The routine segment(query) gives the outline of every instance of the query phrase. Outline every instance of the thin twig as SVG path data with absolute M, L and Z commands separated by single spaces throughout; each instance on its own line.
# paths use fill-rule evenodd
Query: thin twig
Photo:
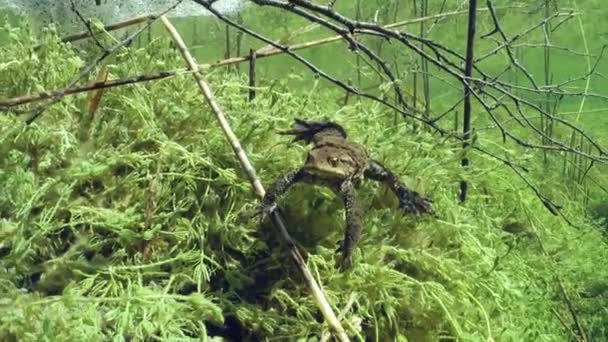
M 296 5 L 321 14 L 343 25 L 353 32 L 369 34 L 376 36 L 381 36 L 387 39 L 395 39 L 402 43 L 410 49 L 427 59 L 440 69 L 446 72 L 457 79 L 466 86 L 468 80 L 463 74 L 462 68 L 440 51 L 444 51 L 464 62 L 465 57 L 440 43 L 405 32 L 394 31 L 372 23 L 352 20 L 332 10 L 314 3 L 302 0 L 290 0 L 289 3 L 275 0 L 251 0 L 257 4 L 272 6 L 293 12 L 292 8 Z M 483 79 L 470 78 L 478 84 L 483 84 L 485 88 L 489 88 L 499 91 L 511 99 L 520 112 L 523 104 L 548 117 L 554 118 L 570 128 L 585 135 L 579 128 L 572 124 L 552 115 L 530 101 L 523 99 L 504 89 L 512 85 L 497 81 L 487 81 L 494 79 L 478 67 L 474 66 L 475 70 L 482 75 Z M 608 162 L 608 158 L 604 158 L 608 153 L 589 137 L 585 136 L 598 151 L 600 157 L 594 158 L 587 153 L 576 148 L 547 137 L 549 141 L 558 147 L 534 144 L 521 139 L 514 139 L 517 143 L 523 146 L 539 149 L 550 149 L 569 152 L 591 158 L 601 162 Z M 478 95 L 471 89 L 469 89 L 488 114 L 492 115 L 493 107 L 484 102 L 480 95 L 489 93 L 482 88 Z M 435 57 L 429 54 L 412 42 L 423 42 L 434 53 Z M 545 136 L 544 132 L 534 129 L 540 135 Z M 534 128 L 533 123 L 528 124 Z M 205 1 L 199 0 L 199 4 Z
M 231 145 L 251 183 L 256 194 L 262 199 L 265 194 L 265 190 L 256 174 L 255 170 L 248 158 L 238 139 L 231 129 L 230 125 L 210 88 L 199 72 L 197 64 L 185 45 L 179 34 L 165 16 L 161 16 L 161 20 L 171 35 L 187 63 L 189 68 L 194 71 L 193 75 L 207 102 L 212 109 L 223 131 Z M 341 341 L 350 341 L 334 312 L 325 295 L 315 280 L 293 240 L 289 235 L 284 223 L 277 211 L 273 211 L 270 216 L 273 222 L 283 236 L 289 247 L 290 253 L 295 263 L 302 275 L 314 298 L 316 303 L 335 336 Z
M 188 74 L 185 68 L 183 68 L 174 70 L 157 72 L 157 73 L 137 75 L 119 79 L 102 81 L 97 81 L 87 84 L 81 86 L 69 87 L 61 89 L 45 91 L 29 95 L 20 96 L 4 100 L 0 100 L 0 111 L 9 109 L 16 106 L 56 97 L 63 97 L 74 94 L 96 90 L 115 87 L 125 85 L 162 79 L 172 77 L 181 74 Z
M 580 319 L 577 314 L 573 304 L 565 288 L 562 280 L 560 276 L 557 271 L 553 268 L 553 273 L 559 289 L 566 304 L 566 306 L 574 322 L 577 332 L 578 337 L 584 342 L 588 342 L 589 340 Z M 553 261 L 546 249 L 539 235 L 535 234 L 540 247 L 544 256 L 552 263 Z
M 582 19 L 579 16 L 577 19 L 581 33 L 582 42 L 585 49 L 585 53 L 587 54 L 586 59 L 587 68 L 588 72 L 585 76 L 586 80 L 585 84 L 584 93 L 588 93 L 590 86 L 591 81 L 591 77 L 597 65 L 597 63 L 592 67 L 590 58 L 589 53 L 589 49 L 584 27 Z M 586 97 L 583 97 L 579 106 L 579 113 L 574 121 L 578 122 L 580 118 L 580 114 L 584 109 Z M 576 6 L 576 2 L 573 2 L 574 6 Z M 602 49 L 602 53 L 603 53 L 605 46 Z
M 357 294 L 355 293 L 351 293 L 349 299 L 343 308 L 340 312 L 338 316 L 339 319 L 342 320 L 346 317 L 346 315 L 351 309 L 354 304 L 358 298 Z M 319 342 L 327 342 L 331 336 L 331 335 L 328 331 L 324 331 Z
M 361 51 L 380 66 L 382 70 L 390 80 L 400 105 L 408 109 L 408 107 L 403 97 L 403 92 L 396 77 L 393 73 L 388 63 L 383 60 L 380 56 L 372 51 L 369 47 L 353 38 L 352 34 L 353 32 L 343 28 L 309 12 L 300 9 L 292 6 L 291 11 L 308 20 L 319 24 L 339 34 L 342 38 L 348 42 L 351 50 L 356 51 Z
M 553 313 L 560 323 L 569 334 L 571 336 L 575 338 L 576 340 L 577 336 L 575 333 L 574 333 L 565 320 L 559 313 L 555 308 L 551 308 L 551 312 Z
M 106 25 L 103 27 L 104 31 L 112 31 L 116 30 L 141 23 L 152 19 L 157 16 L 151 15 L 141 16 L 132 18 L 118 23 Z M 81 32 L 60 38 L 62 42 L 71 42 L 76 41 L 90 37 L 90 33 L 87 29 L 87 31 Z M 40 45 L 34 47 L 35 49 L 40 47 Z
M 105 48 L 97 38 L 92 30 L 90 21 L 85 19 L 82 15 L 77 9 L 74 0 L 70 0 L 70 6 L 72 11 L 76 14 L 79 19 L 83 24 L 85 26 L 90 37 L 101 50 L 105 50 Z
M 439 14 L 396 22 L 385 27 L 390 28 L 395 28 L 410 25 L 424 21 L 429 21 L 448 18 L 449 17 L 467 14 L 467 11 L 454 11 Z M 142 16 L 131 18 L 121 22 L 106 25 L 102 28 L 106 31 L 111 31 L 138 24 L 146 21 L 156 16 L 153 15 L 145 15 Z M 87 38 L 91 35 L 88 30 L 66 36 L 61 38 L 61 42 L 72 42 Z M 510 5 L 508 6 L 501 6 L 495 8 L 497 9 L 509 9 L 526 8 L 522 5 Z M 340 40 L 342 36 L 334 36 L 330 39 Z M 479 8 L 478 11 L 487 11 L 487 8 Z M 38 45 L 33 48 L 36 49 L 40 48 L 43 45 Z
M 111 47 L 104 50 L 101 55 L 96 58 L 93 62 L 83 68 L 78 75 L 71 80 L 65 88 L 70 88 L 76 85 L 81 80 L 90 74 L 93 69 L 118 49 L 128 44 L 142 32 L 148 28 L 156 21 L 157 17 L 152 17 L 147 23 L 134 33 Z M 53 96 L 49 102 L 33 110 L 34 114 L 25 121 L 29 125 L 34 121 L 45 111 L 52 105 L 61 101 L 63 97 L 59 95 Z M 184 1 L 182 0 L 178 0 L 159 15 L 164 15 L 176 7 Z
M 29 95 L 25 95 L 7 99 L 0 99 L 0 111 L 7 110 L 12 107 L 55 97 L 59 97 L 93 90 L 156 80 L 183 74 L 191 73 L 185 68 L 180 68 L 175 70 L 161 71 L 156 73 L 131 76 L 125 78 L 108 81 L 104 83 L 96 82 L 80 86 L 69 86 L 62 89 L 45 91 L 38 93 Z M 323 45 L 342 40 L 342 36 L 339 35 L 331 37 L 293 45 L 285 47 L 290 51 L 295 51 Z M 247 56 L 234 57 L 208 64 L 200 64 L 199 69 L 209 69 L 247 62 L 251 59 L 248 55 Z M 132 19 L 116 24 L 103 27 L 109 30 L 117 29 L 142 22 L 153 18 L 153 16 L 146 16 Z M 256 51 L 256 58 L 259 59 L 285 53 L 285 50 L 273 47 L 260 51 Z M 88 33 L 80 33 L 62 39 L 62 41 L 72 41 L 88 37 Z M 385 27 L 394 27 L 403 24 L 404 22 L 388 25 Z

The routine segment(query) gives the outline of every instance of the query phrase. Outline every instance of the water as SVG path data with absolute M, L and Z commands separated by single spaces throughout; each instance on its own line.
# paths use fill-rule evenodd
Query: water
M 56 24 L 62 32 L 67 34 L 82 31 L 82 23 L 71 7 L 71 1 L 39 0 L 0 0 L 0 7 L 10 8 L 24 17 L 29 18 L 31 23 L 38 28 L 46 26 L 51 23 Z M 111 0 L 75 0 L 74 3 L 79 13 L 85 18 L 95 17 L 105 23 L 112 23 L 143 15 L 160 13 L 175 3 L 175 1 L 159 0 L 152 0 L 148 1 L 142 0 L 133 1 Z M 181 17 L 204 16 L 211 14 L 201 6 L 191 1 L 185 1 L 167 15 L 173 17 Z M 234 14 L 241 10 L 246 4 L 241 0 L 220 0 L 213 6 L 225 14 Z

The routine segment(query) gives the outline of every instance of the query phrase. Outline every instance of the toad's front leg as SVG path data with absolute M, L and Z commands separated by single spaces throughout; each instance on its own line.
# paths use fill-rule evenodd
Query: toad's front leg
M 431 200 L 422 196 L 418 193 L 409 189 L 399 181 L 399 180 L 393 173 L 378 162 L 374 161 L 370 161 L 365 170 L 365 177 L 385 183 L 395 194 L 399 200 L 399 208 L 413 214 L 418 215 L 426 213 L 432 213 Z
M 344 239 L 341 245 L 341 258 L 339 262 L 339 267 L 342 272 L 349 269 L 352 265 L 353 252 L 361 236 L 362 218 L 362 211 L 357 196 L 355 186 L 351 180 L 344 180 L 339 187 L 339 192 L 342 198 L 344 204 L 346 220 L 346 225 Z
M 279 177 L 268 189 L 263 198 L 262 203 L 262 212 L 265 217 L 272 212 L 276 207 L 276 200 L 285 193 L 290 187 L 298 182 L 303 180 L 307 177 L 307 173 L 300 169 L 289 172 Z

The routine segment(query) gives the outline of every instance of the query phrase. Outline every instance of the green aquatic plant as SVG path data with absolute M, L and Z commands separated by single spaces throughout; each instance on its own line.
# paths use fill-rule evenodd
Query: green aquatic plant
M 255 214 L 259 204 L 236 159 L 189 76 L 107 89 L 96 113 L 81 136 L 87 105 L 86 95 L 67 97 L 29 126 L 18 113 L 4 112 L 0 117 L 0 329 L 0 340 L 202 340 L 222 337 L 228 340 L 284 339 L 317 341 L 326 329 L 316 307 L 270 227 L 261 225 Z M 217 70 L 206 75 L 264 183 L 268 184 L 284 171 L 302 165 L 303 147 L 286 143 L 275 131 L 288 128 L 295 117 L 337 121 L 397 174 L 408 176 L 406 183 L 433 198 L 438 218 L 422 221 L 395 211 L 396 198 L 380 184 L 365 183 L 358 193 L 367 216 L 355 267 L 348 273 L 339 273 L 334 264 L 335 248 L 343 233 L 340 200 L 327 189 L 295 187 L 282 202 L 287 224 L 308 255 L 308 263 L 353 339 L 430 341 L 442 339 L 520 341 L 525 340 L 554 341 L 568 339 L 572 328 L 566 301 L 573 306 L 592 339 L 605 337 L 605 291 L 601 290 L 608 273 L 604 266 L 608 250 L 597 227 L 578 218 L 579 231 L 549 213 L 512 173 L 490 158 L 472 155 L 474 167 L 464 174 L 459 166 L 460 144 L 424 131 L 415 133 L 404 124 L 393 124 L 393 115 L 378 105 L 360 102 L 340 108 L 331 100 L 336 93 L 328 91 L 304 98 L 291 92 L 285 80 L 271 87 L 262 79 L 255 102 L 247 102 L 246 82 L 240 76 Z M 61 44 L 51 30 L 38 43 L 22 28 L 10 28 L 10 42 L 0 48 L 0 99 L 64 86 L 82 64 L 80 52 L 69 44 Z M 180 56 L 159 38 L 145 49 L 124 49 L 106 65 L 112 78 L 183 66 Z M 470 186 L 470 198 L 464 207 L 458 203 L 458 182 L 465 177 Z M 583 217 L 583 206 L 563 197 L 564 210 L 573 217 Z M 513 221 L 525 226 L 527 234 L 517 236 L 503 229 Z M 548 188 L 555 180 L 538 178 Z M 525 152 L 516 154 L 524 163 L 529 157 Z

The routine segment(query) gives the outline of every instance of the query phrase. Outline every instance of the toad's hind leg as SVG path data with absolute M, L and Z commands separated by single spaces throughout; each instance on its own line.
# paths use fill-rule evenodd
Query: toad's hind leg
M 339 192 L 342 198 L 344 204 L 346 220 L 346 225 L 344 239 L 341 245 L 341 258 L 339 262 L 339 267 L 341 271 L 343 271 L 351 267 L 352 263 L 353 253 L 360 238 L 362 225 L 362 211 L 357 196 L 355 186 L 351 180 L 344 180 L 339 187 Z

